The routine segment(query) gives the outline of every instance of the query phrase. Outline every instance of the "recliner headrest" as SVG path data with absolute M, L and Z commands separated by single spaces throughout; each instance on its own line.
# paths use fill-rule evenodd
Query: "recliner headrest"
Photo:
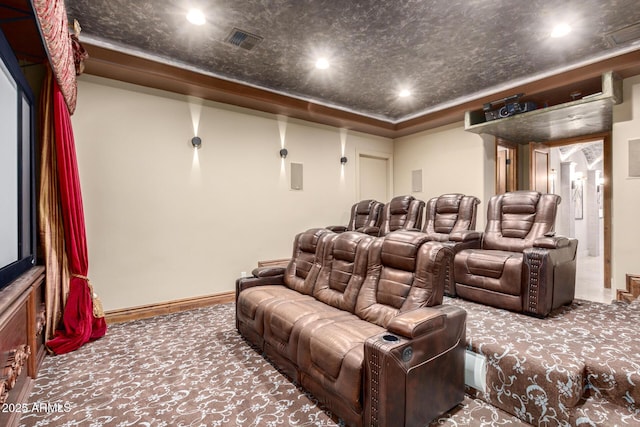
M 349 262 L 354 262 L 357 248 L 360 241 L 364 238 L 369 237 L 365 234 L 356 232 L 346 232 L 338 235 L 334 240 L 332 253 L 334 259 Z
M 381 253 L 381 262 L 383 266 L 411 272 L 415 271 L 415 266 L 418 250 L 422 244 L 428 240 L 428 236 L 423 233 L 404 230 L 398 230 L 386 235 L 382 244 Z
M 508 237 L 524 239 L 528 234 L 535 220 L 540 193 L 527 191 L 525 192 L 506 193 L 503 197 L 502 202 L 502 232 L 503 236 Z
M 331 232 L 324 228 L 313 228 L 315 229 L 310 229 L 302 233 L 299 238 L 299 247 L 302 251 L 311 253 L 315 253 L 320 237 L 325 234 Z
M 412 201 L 414 200 L 414 196 L 401 196 L 393 199 L 389 202 L 390 207 L 389 212 L 394 215 L 402 214 L 406 214 Z
M 502 209 L 503 213 L 524 214 L 536 213 L 536 207 L 540 197 L 540 193 L 532 191 L 520 191 L 518 192 L 504 194 L 502 202 Z
M 374 203 L 374 200 L 366 200 L 359 202 L 356 206 L 356 211 L 355 209 L 356 214 L 361 214 L 368 215 Z
M 463 194 L 447 194 L 439 197 L 436 202 L 436 213 L 440 214 L 453 213 L 458 213 Z

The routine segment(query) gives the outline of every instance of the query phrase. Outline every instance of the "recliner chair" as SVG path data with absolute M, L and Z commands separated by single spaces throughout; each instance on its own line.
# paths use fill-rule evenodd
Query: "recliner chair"
M 382 212 L 384 204 L 375 200 L 368 199 L 358 202 L 352 206 L 350 218 L 348 225 L 344 226 L 335 225 L 326 227 L 328 229 L 337 233 L 340 233 L 348 231 L 362 231 L 363 229 L 372 230 L 379 228 L 382 217 Z M 374 235 L 377 235 L 377 229 Z
M 453 252 L 445 274 L 445 295 L 456 296 L 453 278 L 453 260 L 455 255 L 463 249 L 480 248 L 482 233 L 475 230 L 476 222 L 477 206 L 480 202 L 479 198 L 456 193 L 452 193 L 431 198 L 426 205 L 425 225 L 422 231 L 428 235 L 429 240 L 440 242 Z
M 423 214 L 425 202 L 408 195 L 395 197 L 388 203 L 384 206 L 381 224 L 380 227 L 363 227 L 361 231 L 371 235 L 384 236 L 394 231 L 402 229 L 414 230 L 418 230 L 422 227 Z
M 489 201 L 486 227 L 480 248 L 462 250 L 455 256 L 454 264 L 455 289 L 458 296 L 480 303 L 540 317 L 545 317 L 555 308 L 572 302 L 575 292 L 577 239 L 555 236 L 554 228 L 560 196 L 532 191 L 518 191 L 494 196 Z

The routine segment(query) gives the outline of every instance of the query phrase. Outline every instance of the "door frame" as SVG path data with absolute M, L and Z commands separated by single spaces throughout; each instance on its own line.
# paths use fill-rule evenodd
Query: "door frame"
M 550 141 L 545 141 L 543 144 L 551 148 L 556 147 L 600 140 L 603 140 L 603 176 L 604 180 L 603 191 L 603 230 L 604 234 L 603 251 L 604 275 L 603 273 L 604 288 L 610 289 L 612 281 L 611 257 L 612 249 L 612 219 L 611 215 L 612 211 L 612 141 L 611 132 L 600 133 L 577 137 L 566 139 L 561 139 Z
M 360 158 L 365 157 L 379 159 L 387 161 L 387 193 L 389 200 L 393 197 L 393 156 L 391 153 L 356 149 L 356 177 L 355 181 L 356 187 L 355 192 L 357 201 L 361 200 L 360 187 L 360 175 L 361 171 L 360 166 Z M 389 201 L 385 200 L 380 202 L 386 203 Z
M 497 163 L 499 147 L 503 147 L 506 148 L 510 160 L 506 175 L 506 191 L 516 191 L 518 188 L 518 144 L 509 141 L 498 137 L 495 141 L 495 157 Z M 496 162 L 495 193 L 498 194 L 497 190 L 499 187 L 498 170 L 499 166 Z
M 540 191 L 536 188 L 538 181 L 537 154 L 540 153 L 546 156 L 546 170 L 543 176 L 545 183 L 546 190 L 544 192 L 548 193 L 550 191 L 549 178 L 549 155 L 551 146 L 548 142 L 543 143 L 537 142 L 529 142 L 529 188 L 536 191 Z

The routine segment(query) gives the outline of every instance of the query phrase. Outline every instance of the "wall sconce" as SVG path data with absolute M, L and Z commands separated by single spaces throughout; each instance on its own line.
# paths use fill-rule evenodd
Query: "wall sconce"
M 196 136 L 194 136 L 191 140 L 191 142 L 194 148 L 197 149 L 201 148 L 202 141 L 200 137 Z
M 286 158 L 288 154 L 288 150 L 286 148 L 282 148 L 279 152 L 281 158 L 284 159 Z
M 340 163 L 343 165 L 345 165 L 346 164 L 348 160 L 346 156 L 342 156 L 340 159 Z

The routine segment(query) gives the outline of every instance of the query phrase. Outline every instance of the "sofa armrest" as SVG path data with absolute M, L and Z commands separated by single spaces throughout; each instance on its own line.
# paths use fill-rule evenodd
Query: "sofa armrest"
M 538 238 L 533 241 L 533 246 L 541 248 L 553 249 L 565 247 L 570 244 L 570 239 L 566 237 L 560 236 L 544 236 L 539 238 Z
M 578 243 L 576 239 L 561 237 L 546 237 L 535 240 L 541 241 L 539 245 L 523 250 L 523 312 L 542 318 L 547 316 L 553 309 L 572 302 L 575 295 L 576 257 Z M 554 248 L 549 248 L 545 246 L 554 246 Z
M 332 226 L 327 226 L 326 228 L 332 231 L 337 233 L 341 233 L 347 231 L 347 226 L 338 225 L 334 225 Z
M 286 267 L 278 266 L 268 266 L 264 267 L 258 267 L 252 270 L 252 276 L 259 278 L 271 277 L 280 275 L 284 275 L 285 271 L 286 271 Z
M 434 330 L 443 328 L 447 315 L 437 308 L 427 307 L 422 307 L 396 316 L 391 320 L 387 326 L 388 331 L 407 338 L 412 339 Z
M 480 242 L 482 238 L 483 233 L 479 231 L 469 230 L 464 231 L 460 231 L 449 233 L 449 240 L 456 242 L 465 242 L 476 241 Z
M 241 277 L 236 280 L 236 301 L 241 291 L 250 287 L 270 285 L 284 285 L 284 279 L 285 267 L 260 267 L 262 268 L 257 268 L 252 271 L 253 277 Z
M 366 226 L 360 228 L 356 230 L 355 231 L 367 234 L 376 237 L 378 236 L 380 229 L 379 227 L 373 226 Z
M 466 320 L 466 313 L 462 308 L 448 305 L 442 305 L 419 309 L 396 316 L 394 329 L 415 337 L 410 339 L 403 335 L 389 332 L 381 333 L 365 340 L 364 357 L 364 425 L 397 426 L 427 425 L 435 418 L 460 403 L 464 398 L 464 371 Z

